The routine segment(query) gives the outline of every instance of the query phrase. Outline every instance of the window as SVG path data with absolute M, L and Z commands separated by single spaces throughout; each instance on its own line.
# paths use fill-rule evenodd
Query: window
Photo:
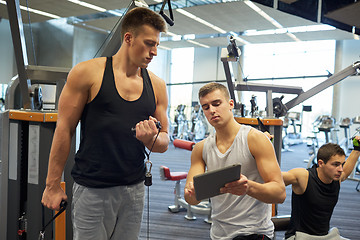
M 173 49 L 171 55 L 171 65 L 170 84 L 183 83 L 191 83 L 193 80 L 194 54 L 194 48 L 181 48 L 177 49 Z M 175 111 L 176 107 L 181 104 L 186 105 L 185 113 L 189 120 L 191 112 L 192 84 L 182 84 L 180 85 L 170 85 L 168 90 L 169 96 L 169 102 L 171 105 L 169 109 L 170 117 L 171 121 L 175 120 L 174 119 Z
M 249 79 L 274 78 L 273 80 L 264 80 L 252 81 L 252 83 L 281 85 L 302 87 L 305 92 L 328 78 L 326 77 L 313 77 L 286 79 L 287 77 L 312 76 L 327 75 L 328 71 L 334 74 L 335 56 L 335 41 L 310 41 L 308 42 L 280 43 L 256 44 L 246 45 L 244 48 L 244 58 L 243 75 Z M 333 88 L 331 86 L 295 107 L 288 111 L 302 112 L 302 105 L 312 105 L 312 112 L 304 113 L 302 131 L 305 136 L 310 134 L 312 130 L 312 124 L 319 115 L 331 115 L 332 107 Z M 265 110 L 266 102 L 266 94 L 255 92 L 243 92 L 242 95 L 246 109 L 250 109 L 250 100 L 252 95 L 257 96 L 257 104 L 260 110 Z M 297 95 L 288 95 L 284 94 L 283 104 L 293 99 Z M 283 95 L 273 93 L 273 98 Z M 278 78 L 285 78 L 285 79 L 277 79 Z

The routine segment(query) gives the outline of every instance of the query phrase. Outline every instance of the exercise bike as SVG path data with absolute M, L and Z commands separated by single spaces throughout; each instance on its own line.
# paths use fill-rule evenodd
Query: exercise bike
M 193 138 L 193 140 L 198 141 L 199 141 L 203 139 L 207 136 L 208 132 L 208 126 L 206 122 L 205 117 L 201 108 L 199 104 L 196 104 L 193 108 L 191 119 L 192 126 L 191 127 L 191 131 Z
M 175 123 L 177 124 L 176 131 L 176 138 L 179 139 L 190 140 L 190 142 L 193 138 L 193 137 L 190 130 L 188 125 L 188 121 L 184 112 L 186 107 L 186 105 L 180 104 L 177 108 L 177 114 L 175 114 Z

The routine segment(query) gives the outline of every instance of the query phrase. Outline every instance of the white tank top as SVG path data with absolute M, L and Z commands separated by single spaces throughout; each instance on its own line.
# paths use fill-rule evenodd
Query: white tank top
M 273 237 L 274 227 L 271 218 L 271 204 L 264 203 L 248 195 L 240 196 L 229 194 L 224 194 L 211 198 L 212 212 L 212 218 L 213 222 L 211 227 L 210 234 L 212 239 L 228 240 L 240 235 L 263 234 L 271 238 Z M 248 134 L 252 127 L 244 125 L 241 125 L 240 129 L 229 149 L 223 155 L 218 149 L 216 143 L 216 133 L 212 134 L 205 140 L 202 155 L 208 170 L 209 171 L 239 163 L 241 164 L 241 174 L 245 175 L 250 180 L 260 183 L 264 182 L 258 171 L 256 162 L 249 149 L 247 139 Z

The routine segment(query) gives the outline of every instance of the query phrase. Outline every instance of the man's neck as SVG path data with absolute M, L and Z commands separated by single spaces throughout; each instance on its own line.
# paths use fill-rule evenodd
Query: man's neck
M 322 169 L 316 168 L 318 177 L 321 181 L 322 182 L 325 184 L 331 184 L 333 181 L 333 179 L 330 179 L 325 176 L 321 170 Z
M 215 128 L 216 132 L 217 141 L 227 141 L 230 139 L 232 139 L 233 140 L 237 134 L 241 126 L 241 125 L 234 120 L 230 120 L 228 124 L 225 125 L 220 128 Z
M 126 77 L 130 78 L 138 74 L 139 74 L 139 67 L 133 64 L 131 64 L 131 62 L 128 56 L 130 56 L 127 54 L 127 50 L 125 47 L 121 47 L 117 53 L 113 56 L 113 65 L 114 71 L 118 71 L 121 73 L 126 75 Z

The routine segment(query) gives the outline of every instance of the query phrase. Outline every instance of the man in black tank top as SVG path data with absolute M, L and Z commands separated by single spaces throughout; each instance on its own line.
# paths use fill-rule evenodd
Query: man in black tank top
M 51 148 L 46 185 L 42 200 L 43 205 L 57 211 L 62 200 L 67 200 L 67 196 L 60 187 L 60 181 L 69 152 L 71 139 L 80 120 L 81 120 L 81 140 L 79 149 L 75 157 L 75 163 L 71 174 L 74 179 L 72 206 L 72 218 L 74 234 L 73 239 L 94 239 L 98 240 L 119 239 L 133 240 L 138 239 L 144 203 L 145 147 L 150 149 L 154 143 L 152 151 L 157 152 L 164 152 L 168 149 L 169 140 L 167 131 L 168 127 L 168 121 L 166 111 L 168 104 L 165 82 L 154 74 L 146 69 L 154 56 L 156 56 L 160 38 L 160 33 L 166 31 L 166 23 L 160 15 L 149 9 L 137 7 L 128 12 L 122 20 L 122 45 L 115 55 L 107 58 L 103 57 L 79 63 L 70 71 L 66 84 L 62 91 L 59 101 L 58 120 Z M 158 130 L 156 124 L 159 120 L 162 127 L 157 138 Z
M 345 162 L 345 152 L 339 145 L 331 143 L 326 143 L 318 150 L 317 159 L 318 164 L 309 169 L 297 168 L 291 170 L 287 172 L 283 172 L 283 176 L 285 185 L 292 184 L 292 207 L 290 223 L 288 229 L 285 234 L 285 239 L 304 239 L 297 236 L 307 234 L 306 239 L 311 239 L 311 236 L 322 236 L 326 239 L 331 239 L 332 235 L 338 235 L 336 239 L 339 239 L 339 234 L 335 234 L 337 229 L 329 233 L 330 221 L 334 208 L 337 202 L 340 188 L 340 183 L 345 180 L 351 173 L 360 155 L 360 151 L 359 147 L 355 147 Z M 355 140 L 360 141 L 360 136 L 356 136 Z

